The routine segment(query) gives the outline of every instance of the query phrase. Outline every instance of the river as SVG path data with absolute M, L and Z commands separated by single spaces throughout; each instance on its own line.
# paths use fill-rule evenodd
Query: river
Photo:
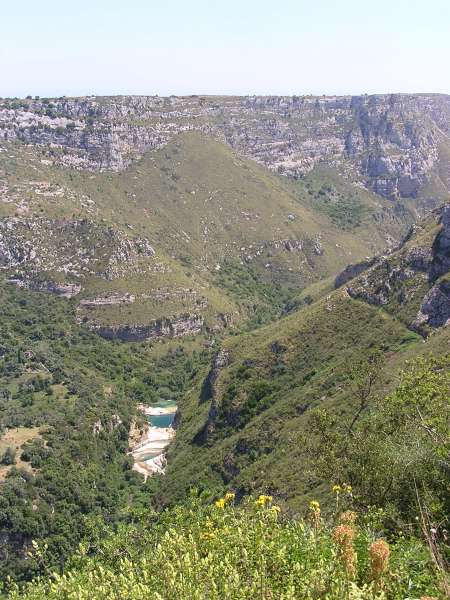
M 151 406 L 139 405 L 139 410 L 146 416 L 148 423 L 148 428 L 139 441 L 136 443 L 131 452 L 134 459 L 134 464 L 133 469 L 144 475 L 145 479 L 150 476 L 156 473 L 164 473 L 165 461 L 165 450 L 175 435 L 175 431 L 172 426 L 177 407 L 175 402 L 169 401 L 162 402 Z

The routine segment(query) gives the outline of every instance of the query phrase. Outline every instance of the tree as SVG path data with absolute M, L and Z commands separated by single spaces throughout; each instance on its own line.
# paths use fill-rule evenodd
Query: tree
M 15 458 L 16 452 L 14 448 L 10 446 L 8 446 L 4 451 L 2 456 L 1 457 L 0 463 L 4 465 L 11 465 L 15 463 Z
M 378 353 L 373 355 L 353 368 L 351 372 L 351 377 L 353 381 L 354 389 L 354 394 L 358 402 L 358 408 L 351 421 L 348 430 L 351 433 L 357 421 L 365 410 L 367 409 L 373 397 L 374 387 L 379 377 L 383 359 L 382 354 Z
M 310 468 L 319 481 L 325 481 L 330 485 L 346 482 L 352 485 L 355 500 L 359 506 L 375 505 L 385 510 L 391 522 L 402 524 L 414 522 L 419 513 L 419 505 L 426 510 L 430 521 L 441 529 L 445 528 L 450 509 L 448 490 L 448 474 L 450 470 L 450 444 L 448 434 L 450 427 L 450 355 L 442 357 L 416 360 L 401 375 L 400 383 L 394 391 L 383 398 L 373 399 L 370 403 L 373 387 L 373 375 L 371 369 L 358 383 L 355 391 L 359 406 L 349 426 L 336 416 L 322 409 L 311 412 L 308 431 L 308 438 L 305 443 L 310 460 Z

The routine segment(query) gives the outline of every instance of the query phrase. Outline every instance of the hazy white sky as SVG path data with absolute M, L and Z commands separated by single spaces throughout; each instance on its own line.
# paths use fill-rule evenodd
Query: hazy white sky
M 394 92 L 450 92 L 450 0 L 221 0 L 78 0 L 72 3 L 61 0 L 0 0 L 0 96 L 112 94 L 328 94 Z

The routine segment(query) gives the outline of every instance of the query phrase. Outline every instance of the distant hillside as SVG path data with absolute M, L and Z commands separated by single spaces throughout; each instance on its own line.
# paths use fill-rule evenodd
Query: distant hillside
M 138 96 L 11 100 L 0 101 L 0 138 L 41 145 L 51 162 L 96 170 L 121 170 L 146 151 L 164 147 L 180 132 L 197 130 L 227 143 L 241 155 L 253 159 L 274 171 L 293 176 L 303 175 L 319 164 L 334 167 L 350 181 L 354 181 L 390 199 L 401 197 L 410 198 L 419 206 L 435 205 L 436 201 L 448 198 L 450 169 L 450 96 L 435 94 L 388 94 L 367 96 L 278 96 L 222 97 L 196 96 L 163 98 Z
M 0 270 L 17 285 L 76 298 L 78 319 L 106 336 L 130 340 L 190 334 L 219 329 L 257 312 L 275 315 L 291 295 L 314 282 L 330 276 L 352 263 L 395 244 L 415 219 L 415 212 L 405 203 L 392 203 L 344 180 L 336 171 L 322 168 L 312 171 L 304 181 L 291 181 L 273 174 L 251 161 L 239 158 L 229 147 L 196 133 L 183 133 L 161 150 L 149 153 L 120 173 L 103 172 L 95 173 L 49 164 L 39 148 L 18 143 L 7 145 L 0 155 L 1 200 L 0 205 Z

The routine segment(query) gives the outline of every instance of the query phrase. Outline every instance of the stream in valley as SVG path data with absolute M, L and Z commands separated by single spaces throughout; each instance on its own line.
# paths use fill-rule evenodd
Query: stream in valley
M 175 435 L 175 431 L 172 426 L 175 415 L 178 406 L 172 401 L 162 401 L 151 406 L 140 405 L 139 410 L 146 416 L 148 423 L 148 428 L 133 448 L 131 452 L 134 459 L 134 470 L 143 474 L 145 478 L 156 473 L 163 473 L 165 465 L 165 450 Z

